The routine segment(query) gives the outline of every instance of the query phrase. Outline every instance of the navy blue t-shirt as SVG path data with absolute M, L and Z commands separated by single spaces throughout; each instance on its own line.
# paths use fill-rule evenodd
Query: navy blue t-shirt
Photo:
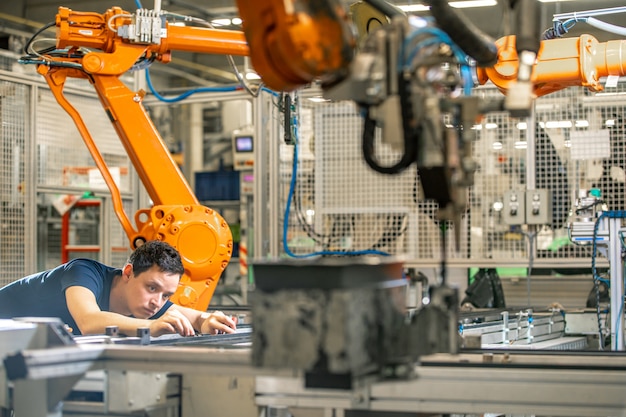
M 90 290 L 95 296 L 98 305 L 102 311 L 109 311 L 109 297 L 114 277 L 122 274 L 121 269 L 110 267 L 94 260 L 81 258 L 68 262 L 50 270 L 37 273 L 18 280 L 0 289 L 0 318 L 29 317 L 58 317 L 71 328 L 74 334 L 81 334 L 75 321 L 68 310 L 65 294 L 66 289 L 73 286 L 81 286 Z M 161 316 L 172 304 L 169 300 L 151 319 L 155 319 Z

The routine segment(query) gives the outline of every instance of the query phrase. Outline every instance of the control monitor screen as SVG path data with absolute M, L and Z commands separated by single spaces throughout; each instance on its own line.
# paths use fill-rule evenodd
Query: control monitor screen
M 242 136 L 240 137 L 236 137 L 235 140 L 235 147 L 237 152 L 252 152 L 253 150 L 253 138 L 250 136 Z

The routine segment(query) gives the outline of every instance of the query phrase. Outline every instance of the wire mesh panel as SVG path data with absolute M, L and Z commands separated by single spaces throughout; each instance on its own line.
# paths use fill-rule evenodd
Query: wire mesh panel
M 349 102 L 327 103 L 317 103 L 305 99 L 301 103 L 298 115 L 298 163 L 296 167 L 296 180 L 291 187 L 294 146 L 281 144 L 281 176 L 285 202 L 291 193 L 291 206 L 287 226 L 288 248 L 296 255 L 331 252 L 351 254 L 374 251 L 384 253 L 410 255 L 423 251 L 433 256 L 431 242 L 420 239 L 420 233 L 433 214 L 435 206 L 431 203 L 420 201 L 418 179 L 415 167 L 410 168 L 398 175 L 391 176 L 375 172 L 365 164 L 361 151 L 362 119 L 355 105 Z M 391 165 L 399 159 L 400 153 L 386 144 L 382 144 L 379 133 L 375 140 L 378 161 L 383 165 Z
M 537 109 L 538 138 L 542 130 L 551 141 L 542 149 L 537 142 L 537 163 L 538 181 L 541 167 L 553 167 L 546 172 L 545 183 L 552 191 L 554 239 L 562 237 L 568 209 L 572 208 L 573 201 L 583 190 L 597 189 L 606 203 L 609 210 L 624 210 L 626 206 L 625 184 L 626 178 L 626 140 L 624 136 L 624 125 L 626 121 L 626 104 L 623 99 L 626 95 L 626 85 L 619 84 L 600 93 L 593 93 L 583 89 L 571 89 L 554 94 L 553 101 L 549 107 Z M 557 251 L 546 251 L 539 254 L 548 257 L 573 257 L 588 256 L 592 252 L 588 246 L 560 245 Z
M 26 152 L 27 141 L 29 137 L 29 126 L 28 121 L 30 105 L 30 87 L 12 82 L 0 80 L 0 211 L 0 285 L 4 285 L 24 275 L 24 255 L 30 244 L 25 232 L 26 213 L 33 208 L 27 206 L 25 196 L 27 184 L 25 184 Z
M 350 251 L 375 250 L 392 253 L 409 253 L 415 251 L 416 239 L 415 233 L 417 220 L 414 212 L 414 195 L 410 191 L 414 186 L 416 179 L 415 170 L 411 169 L 397 176 L 391 183 L 387 175 L 378 173 L 368 168 L 364 162 L 358 142 L 362 129 L 362 120 L 352 103 L 333 103 L 316 109 L 314 125 L 317 139 L 315 148 L 316 160 L 315 168 L 316 184 L 315 202 L 316 224 L 317 228 L 323 230 L 330 246 L 325 249 Z M 378 152 L 380 163 L 387 165 L 394 162 L 394 152 L 388 148 Z M 380 189 L 386 189 L 388 194 L 381 199 Z M 357 138 L 351 144 L 346 138 Z
M 623 94 L 623 84 L 595 94 L 583 88 L 571 88 L 553 93 L 537 100 L 533 121 L 522 121 L 510 118 L 506 113 L 494 113 L 487 116 L 476 147 L 476 155 L 481 165 L 473 192 L 481 198 L 482 216 L 479 223 L 472 224 L 472 230 L 481 231 L 480 245 L 472 246 L 481 249 L 474 253 L 489 259 L 504 259 L 536 257 L 552 265 L 563 265 L 573 260 L 591 256 L 590 248 L 572 244 L 568 237 L 568 223 L 570 212 L 577 196 L 593 188 L 599 189 L 611 210 L 621 210 L 624 206 L 624 166 L 625 156 L 623 132 L 624 107 L 619 101 Z M 530 235 L 527 229 L 506 221 L 506 193 L 510 190 L 528 190 L 547 190 L 549 219 Z M 529 238 L 534 238 L 536 246 L 529 254 Z
M 514 226 L 508 225 L 503 216 L 504 195 L 508 191 L 516 191 L 523 192 L 526 188 L 527 149 L 526 130 L 522 129 L 526 123 L 512 118 L 505 112 L 494 112 L 486 115 L 480 124 L 472 128 L 478 130 L 473 155 L 479 167 L 475 175 L 475 182 L 472 188 L 469 209 L 469 235 L 470 259 L 481 259 L 510 260 L 525 257 L 528 244 L 526 237 Z M 483 88 L 475 93 L 485 98 L 500 96 L 500 92 L 492 88 Z
M 37 183 L 41 186 L 55 186 L 102 190 L 107 189 L 93 159 L 89 153 L 72 120 L 58 104 L 49 90 L 40 88 L 38 97 L 36 125 L 38 174 Z M 71 94 L 67 97 L 79 111 L 108 167 L 122 192 L 131 192 L 131 184 L 129 177 L 130 162 L 110 122 L 98 100 L 93 97 Z
M 534 118 L 514 119 L 505 112 L 488 113 L 475 129 L 474 157 L 479 167 L 468 195 L 469 204 L 457 231 L 437 220 L 437 203 L 424 199 L 416 170 L 413 166 L 397 176 L 374 173 L 364 162 L 361 147 L 363 120 L 352 103 L 320 103 L 301 98 L 298 110 L 298 164 L 293 166 L 293 145 L 280 144 L 282 208 L 290 201 L 286 230 L 287 250 L 297 255 L 326 251 L 348 252 L 374 250 L 407 256 L 410 262 L 417 264 L 436 264 L 441 258 L 441 238 L 446 236 L 446 255 L 460 266 L 507 262 L 521 264 L 538 260 L 543 266 L 566 267 L 576 260 L 583 265 L 591 254 L 589 248 L 573 245 L 568 238 L 569 213 L 577 196 L 585 190 L 598 187 L 611 210 L 623 210 L 625 206 L 626 156 L 624 131 L 626 89 L 622 83 L 601 93 L 594 93 L 582 88 L 571 88 L 553 93 L 536 101 Z M 531 226 L 509 221 L 506 215 L 506 198 L 512 191 L 531 196 L 531 190 L 545 190 L 547 198 L 541 202 L 548 218 L 544 223 Z M 375 145 L 381 165 L 391 165 L 400 158 L 400 152 L 383 143 L 377 135 Z M 473 94 L 489 97 L 502 95 L 494 88 L 479 88 Z
M 104 212 L 109 214 L 108 223 L 110 226 L 108 233 L 109 251 L 111 259 L 109 263 L 114 266 L 120 267 L 124 265 L 130 254 L 130 246 L 128 238 L 112 208 L 112 203 L 110 199 L 107 199 L 107 203 L 110 205 L 110 209 Z M 125 199 L 123 201 L 124 210 L 128 213 L 132 213 L 133 207 L 133 201 Z
M 15 67 L 17 65 L 16 60 L 16 58 L 14 54 L 6 52 L 7 51 L 0 51 L 0 70 L 8 71 L 12 71 Z
M 121 266 L 128 256 L 129 248 L 128 240 L 112 208 L 110 197 L 97 200 L 105 203 L 106 207 L 94 206 L 90 212 L 92 216 L 88 219 L 75 213 L 70 213 L 70 233 L 81 231 L 82 235 L 72 240 L 72 234 L 64 237 L 61 221 L 65 207 L 59 208 L 58 202 L 69 195 L 85 198 L 92 194 L 108 196 L 109 191 L 73 121 L 56 101 L 48 88 L 39 88 L 37 97 L 35 122 L 36 140 L 34 175 L 39 189 L 43 190 L 38 197 L 40 202 L 40 218 L 45 219 L 46 226 L 39 229 L 38 260 L 38 269 L 46 269 L 57 265 L 64 260 L 63 242 L 67 241 L 68 258 L 89 257 Z M 96 97 L 88 94 L 65 93 L 69 100 L 78 110 L 121 193 L 132 193 L 134 171 L 120 140 Z M 132 200 L 123 200 L 127 215 L 132 216 Z M 107 230 L 102 235 L 103 227 Z

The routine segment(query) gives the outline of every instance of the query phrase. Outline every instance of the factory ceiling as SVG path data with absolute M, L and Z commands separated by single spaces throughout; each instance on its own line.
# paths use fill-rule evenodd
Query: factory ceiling
M 137 8 L 135 0 L 5 0 L 0 3 L 0 36 L 5 39 L 0 45 L 4 49 L 18 49 L 25 41 L 7 42 L 6 39 L 25 39 L 46 23 L 53 21 L 59 6 L 65 6 L 77 11 L 103 12 L 110 7 L 118 6 L 125 10 L 132 11 Z M 235 79 L 225 57 L 184 53 L 175 53 L 172 64 L 158 70 L 167 80 L 168 88 L 183 88 L 188 85 L 199 84 L 232 83 Z M 231 19 L 237 17 L 237 9 L 234 0 L 162 0 L 162 8 L 168 11 L 197 17 L 212 21 L 219 19 Z M 491 0 L 492 5 L 488 7 L 470 7 L 461 9 L 462 13 L 479 28 L 493 38 L 498 38 L 511 32 L 511 28 L 514 23 L 514 17 L 507 13 L 504 4 L 510 0 Z M 546 28 L 550 27 L 554 14 L 621 7 L 625 6 L 623 0 L 565 0 L 557 1 L 541 0 L 541 25 Z M 590 33 L 601 41 L 620 38 L 620 36 L 597 30 L 585 23 L 579 23 L 570 32 L 570 36 L 577 36 L 583 33 Z M 602 20 L 611 24 L 626 27 L 626 13 L 598 16 Z M 418 6 L 421 2 L 410 0 L 395 0 L 389 2 L 398 5 L 409 5 Z M 152 8 L 154 0 L 142 0 L 144 8 Z M 244 60 L 236 57 L 236 63 L 240 68 L 244 68 Z M 240 26 L 232 25 L 223 28 L 241 30 Z M 413 13 L 419 15 L 425 15 L 429 12 L 419 11 Z M 463 0 L 456 3 L 473 3 L 468 0 Z M 345 1 L 346 5 L 354 3 Z

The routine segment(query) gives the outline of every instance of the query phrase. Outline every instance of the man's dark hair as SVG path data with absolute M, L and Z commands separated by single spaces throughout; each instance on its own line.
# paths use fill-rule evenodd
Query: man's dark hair
M 161 272 L 174 273 L 181 275 L 185 272 L 180 255 L 176 249 L 167 243 L 162 241 L 153 240 L 145 243 L 137 248 L 129 257 L 128 263 L 132 265 L 134 273 L 137 275 L 151 268 L 156 264 Z

